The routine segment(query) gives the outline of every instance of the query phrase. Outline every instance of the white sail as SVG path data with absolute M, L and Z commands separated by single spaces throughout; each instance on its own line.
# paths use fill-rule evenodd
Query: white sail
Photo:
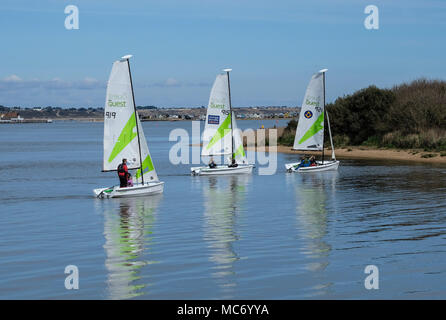
M 324 107 L 325 103 L 324 98 L 324 72 L 318 72 L 312 76 L 312 78 L 307 88 L 300 112 L 300 114 L 294 142 L 293 149 L 302 150 L 315 150 L 319 151 L 323 149 L 324 119 Z
M 103 170 L 116 170 L 124 157 L 128 160 L 128 169 L 137 169 L 136 176 L 138 183 L 141 183 L 141 166 L 140 159 L 142 159 L 142 168 L 145 181 L 157 181 L 158 179 L 150 154 L 139 117 L 136 116 L 128 61 L 129 55 L 121 60 L 114 62 L 108 83 L 104 116 L 104 149 Z M 139 134 L 139 144 L 138 141 L 138 132 Z M 139 153 L 141 149 L 141 157 Z
M 246 164 L 248 163 L 245 152 L 243 144 L 242 136 L 242 132 L 241 131 L 237 126 L 235 114 L 233 113 L 232 119 L 233 127 L 234 150 L 234 159 L 235 157 L 237 163 L 242 164 Z
M 104 148 L 103 161 L 103 171 L 116 170 L 124 157 L 128 160 L 128 169 L 140 168 L 139 148 L 138 144 L 135 113 L 128 63 L 127 59 L 114 62 L 108 83 L 107 88 L 104 117 L 104 139 L 103 144 Z
M 203 142 L 202 155 L 205 156 L 231 154 L 232 145 L 231 136 L 231 123 L 229 99 L 228 77 L 227 73 L 217 75 L 217 77 L 211 91 L 207 112 L 205 127 L 203 134 Z

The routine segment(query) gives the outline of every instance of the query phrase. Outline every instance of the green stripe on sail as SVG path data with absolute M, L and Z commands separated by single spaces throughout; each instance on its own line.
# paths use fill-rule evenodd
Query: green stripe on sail
M 147 155 L 147 156 L 143 162 L 142 166 L 144 174 L 153 170 L 154 170 L 154 167 L 150 155 Z M 138 169 L 136 172 L 136 178 L 139 178 L 141 175 L 141 169 Z
M 307 140 L 312 137 L 322 129 L 323 129 L 323 127 L 322 123 L 324 119 L 324 113 L 322 113 L 315 122 L 307 131 L 304 135 L 299 141 L 298 143 L 301 144 Z
M 136 127 L 135 115 L 133 113 L 127 122 L 119 136 L 118 140 L 115 144 L 108 160 L 109 163 L 112 162 L 119 153 L 137 136 L 137 134 L 136 129 L 134 132 L 134 128 Z
M 231 117 L 229 115 L 220 126 L 217 130 L 216 134 L 213 136 L 206 148 L 207 150 L 211 148 L 213 145 L 223 138 L 226 134 L 230 132 Z
M 233 154 L 233 158 L 237 158 L 235 157 L 239 156 L 245 157 L 245 154 L 244 149 L 242 143 L 237 149 L 235 153 Z

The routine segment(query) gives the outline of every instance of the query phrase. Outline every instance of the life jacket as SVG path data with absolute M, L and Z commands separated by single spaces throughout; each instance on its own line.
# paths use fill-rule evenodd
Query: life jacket
M 119 165 L 117 169 L 118 175 L 119 176 L 124 177 L 128 170 L 126 165 L 122 163 L 120 164 Z

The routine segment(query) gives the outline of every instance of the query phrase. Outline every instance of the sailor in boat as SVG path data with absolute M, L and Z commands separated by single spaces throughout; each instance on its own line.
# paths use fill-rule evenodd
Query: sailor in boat
M 213 157 L 211 157 L 208 166 L 209 164 L 209 168 L 213 169 L 217 167 L 216 163 L 214 161 Z
M 311 165 L 310 160 L 309 160 L 307 155 L 301 157 L 301 162 L 295 167 L 298 169 L 302 167 L 309 167 Z
M 127 175 L 127 185 L 128 187 L 132 187 L 134 186 L 133 183 L 132 176 L 129 172 Z
M 235 159 L 232 159 L 231 164 L 228 165 L 228 167 L 236 167 L 239 165 L 237 164 Z
M 123 158 L 125 159 L 122 159 L 122 163 L 120 164 L 119 165 L 117 169 L 118 175 L 120 182 L 120 188 L 127 187 L 127 175 L 129 174 L 127 164 L 127 159 Z
M 314 155 L 310 157 L 310 166 L 317 166 L 317 163 Z

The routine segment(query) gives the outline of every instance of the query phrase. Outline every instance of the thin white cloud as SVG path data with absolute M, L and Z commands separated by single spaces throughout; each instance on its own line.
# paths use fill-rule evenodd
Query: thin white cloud
M 82 80 L 67 81 L 57 77 L 50 80 L 41 80 L 39 79 L 25 80 L 18 76 L 13 74 L 0 80 L 0 88 L 3 92 L 8 91 L 14 91 L 18 90 L 35 88 L 48 89 L 52 90 L 59 89 L 63 90 L 68 89 L 89 90 L 100 89 L 105 88 L 105 83 L 91 77 L 87 77 Z
M 168 87 L 177 87 L 182 86 L 182 83 L 176 79 L 174 78 L 168 78 L 168 79 L 163 81 L 157 82 L 150 84 L 143 84 L 140 86 L 145 87 L 159 87 L 163 88 Z
M 173 78 L 168 78 L 165 83 L 167 87 L 168 86 L 177 86 L 179 83 L 179 81 Z
M 142 84 L 137 86 L 140 87 L 158 87 L 162 88 L 177 87 L 197 87 L 210 86 L 210 84 L 209 83 L 199 82 L 200 83 L 184 82 L 180 81 L 174 78 L 168 78 L 166 80 L 149 84 Z
M 11 75 L 4 78 L 3 79 L 4 82 L 17 82 L 22 81 L 22 79 L 16 75 L 14 74 Z

